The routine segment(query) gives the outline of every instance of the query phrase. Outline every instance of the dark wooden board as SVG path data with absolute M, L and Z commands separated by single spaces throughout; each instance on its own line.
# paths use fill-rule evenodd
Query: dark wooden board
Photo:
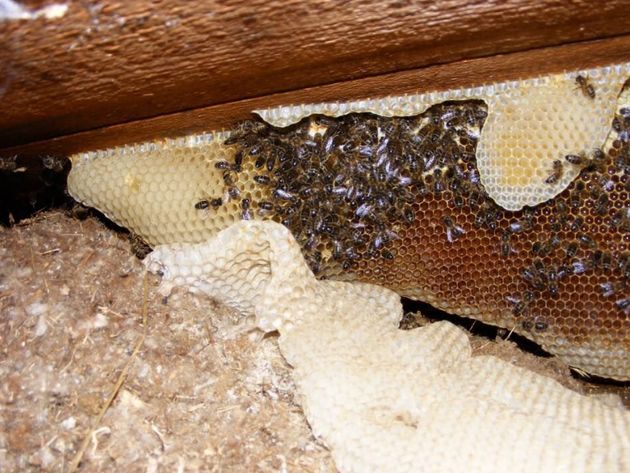
M 232 103 L 228 109 L 239 116 L 253 104 L 274 103 L 276 98 L 246 101 L 258 97 L 469 59 L 621 35 L 630 33 L 630 8 L 627 1 L 613 0 L 605 2 L 554 0 L 427 1 L 387 0 L 372 1 L 272 0 L 227 1 L 147 0 L 107 1 L 86 0 L 64 2 L 70 6 L 63 18 L 10 21 L 0 22 L 0 148 L 201 108 L 198 120 L 204 120 L 207 112 L 221 111 L 220 104 Z M 343 92 L 336 99 L 357 95 L 353 85 L 319 89 L 322 93 L 302 92 L 278 98 L 331 97 L 333 92 Z M 440 88 L 451 83 L 429 73 L 421 76 L 416 88 Z M 464 81 L 476 82 L 488 72 L 470 69 L 456 69 Z M 396 90 L 388 83 L 369 85 L 370 94 L 383 95 Z M 182 114 L 184 123 L 194 123 L 189 114 Z M 546 65 L 543 61 L 537 65 L 542 72 Z
M 63 155 L 164 138 L 183 136 L 189 134 L 230 128 L 240 120 L 252 117 L 251 110 L 281 105 L 343 100 L 447 89 L 522 78 L 580 68 L 585 68 L 630 61 L 630 35 L 612 39 L 542 49 L 493 57 L 461 61 L 446 65 L 442 65 L 326 85 L 249 99 L 115 125 L 18 146 L 0 149 L 0 157 L 18 155 L 26 165 L 30 159 L 35 171 L 39 163 L 33 158 L 48 154 Z

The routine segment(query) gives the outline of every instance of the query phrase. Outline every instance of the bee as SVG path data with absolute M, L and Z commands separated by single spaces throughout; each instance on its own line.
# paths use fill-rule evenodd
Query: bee
M 260 154 L 260 153 L 262 149 L 262 145 L 260 144 L 253 144 L 247 148 L 247 150 L 250 155 L 253 156 Z M 237 165 L 238 167 L 238 162 Z
M 233 186 L 229 186 L 228 189 L 228 195 L 230 198 L 231 199 L 235 199 L 239 197 L 240 195 L 240 191 L 237 187 Z
M 597 171 L 598 172 L 603 172 L 606 162 L 606 156 L 604 152 L 600 149 L 596 148 L 592 153 L 591 158 L 587 161 L 586 171 L 589 172 Z
M 373 251 L 377 251 L 382 247 L 383 243 L 383 237 L 379 234 L 378 233 L 370 245 L 370 249 Z
M 494 231 L 497 226 L 497 220 L 499 216 L 498 212 L 495 207 L 490 206 L 485 209 L 484 214 L 485 223 L 487 227 Z
M 266 168 L 268 172 L 272 172 L 274 168 L 276 160 L 275 156 L 271 156 L 267 159 L 266 164 Z
M 390 251 L 384 250 L 382 253 L 382 257 L 388 260 L 392 260 L 394 259 L 394 255 Z
M 337 240 L 332 240 L 333 251 L 332 252 L 332 256 L 334 260 L 338 260 L 341 259 L 343 252 L 343 247 L 341 243 Z
M 535 289 L 539 290 L 543 290 L 546 286 L 547 280 L 545 269 L 540 260 L 536 260 L 534 265 L 525 268 L 522 273 L 522 278 L 531 286 Z
M 232 169 L 236 172 L 240 172 L 242 167 L 243 154 L 242 151 L 240 151 L 236 153 L 234 163 L 232 167 Z
M 514 233 L 519 233 L 524 230 L 524 226 L 523 225 L 520 221 L 518 221 L 510 223 L 509 227 L 509 232 Z
M 559 292 L 558 290 L 558 286 L 557 282 L 559 278 L 559 276 L 558 272 L 553 269 L 548 272 L 547 277 L 548 277 L 547 288 L 552 297 L 557 297 Z
M 607 212 L 609 199 L 607 195 L 605 194 L 601 194 L 597 199 L 595 206 L 596 213 L 600 215 L 604 215 Z
M 574 190 L 570 195 L 570 204 L 572 208 L 579 208 L 582 204 L 582 195 L 585 188 L 584 182 L 578 181 L 575 186 Z
M 255 175 L 253 178 L 254 181 L 259 184 L 265 185 L 269 184 L 270 180 L 271 179 L 267 176 L 263 175 Z
M 602 266 L 605 271 L 609 271 L 611 269 L 612 261 L 612 255 L 608 252 L 604 252 L 603 256 L 602 257 Z
M 582 227 L 584 223 L 584 219 L 581 217 L 576 217 L 572 223 L 570 229 L 575 232 L 579 231 Z
M 444 181 L 442 176 L 442 172 L 440 169 L 436 169 L 434 172 L 435 179 L 433 189 L 435 193 L 440 194 L 443 190 L 444 192 L 445 188 Z
M 139 236 L 135 234 L 131 233 L 129 236 L 129 240 L 131 249 L 134 254 L 138 259 L 142 260 L 151 252 L 153 248 L 149 245 Z
M 336 146 L 337 134 L 336 136 L 333 132 L 329 134 L 329 130 L 327 130 L 326 133 L 326 139 L 324 145 L 324 152 L 326 153 L 330 153 Z
M 548 326 L 548 324 L 546 321 L 542 320 L 537 320 L 538 318 L 537 316 L 534 325 L 535 330 L 539 331 L 543 331 L 547 330 Z
M 338 228 L 336 225 L 328 224 L 324 224 L 321 229 L 321 233 L 327 234 L 331 237 L 337 237 L 337 236 L 339 232 Z
M 403 213 L 404 218 L 406 222 L 410 224 L 414 222 L 415 220 L 415 216 L 414 211 L 410 208 L 406 208 Z
M 551 185 L 555 184 L 562 178 L 563 172 L 563 163 L 559 160 L 554 160 L 552 166 L 552 171 L 550 175 L 545 179 L 545 183 Z
M 578 75 L 575 80 L 576 83 L 581 91 L 585 97 L 587 97 L 591 99 L 595 99 L 596 95 L 594 88 L 586 76 Z
M 621 209 L 616 212 L 612 216 L 610 221 L 610 225 L 614 228 L 618 226 L 623 225 L 627 220 L 627 213 L 628 213 L 626 209 Z
M 230 168 L 231 167 L 229 163 L 226 161 L 219 161 L 214 164 L 215 168 L 221 170 L 226 170 Z
M 532 248 L 532 252 L 537 255 L 543 257 L 548 255 L 552 253 L 560 244 L 560 239 L 556 236 L 552 236 L 551 238 L 543 242 L 538 241 L 533 244 Z
M 570 154 L 565 156 L 565 160 L 570 163 L 577 166 L 583 167 L 587 165 L 589 161 L 587 157 L 586 157 L 584 153 L 579 153 L 581 154 Z
M 630 314 L 630 299 L 626 298 L 618 299 L 615 303 L 618 308 L 623 311 L 626 315 Z
M 62 172 L 64 165 L 64 159 L 56 156 L 47 155 L 42 158 L 42 163 L 45 168 L 50 170 L 54 172 Z
M 532 244 L 532 253 L 536 255 L 537 255 L 541 254 L 544 250 L 544 243 L 539 241 L 537 241 Z
M 362 218 L 366 216 L 371 212 L 372 208 L 372 206 L 367 203 L 362 203 L 355 211 L 355 215 L 360 218 Z
M 602 163 L 606 158 L 605 154 L 603 150 L 599 148 L 595 148 L 592 152 L 592 160 L 596 162 L 597 163 Z
M 217 208 L 221 206 L 223 202 L 222 199 L 223 198 L 213 198 L 215 199 L 211 199 L 210 204 L 213 208 Z
M 510 297 L 507 299 L 515 305 L 512 309 L 512 313 L 516 316 L 521 315 L 535 298 L 534 293 L 530 291 L 526 291 L 524 295 L 523 300 L 515 297 Z
M 558 200 L 556 203 L 556 211 L 560 218 L 566 222 L 568 211 L 566 204 L 562 200 Z
M 578 246 L 576 242 L 572 242 L 567 245 L 565 252 L 566 250 L 566 257 L 568 258 L 572 258 L 576 255 L 578 248 Z
M 431 151 L 427 151 L 427 152 L 424 157 L 424 168 L 425 172 L 431 170 L 436 163 L 436 157 L 435 153 Z
M 273 193 L 274 197 L 285 200 L 292 200 L 294 199 L 294 195 L 284 189 L 279 187 Z
M 511 253 L 515 253 L 517 251 L 512 248 L 512 247 L 510 243 L 510 233 L 506 231 L 502 235 L 501 240 L 502 238 L 501 247 L 501 256 L 504 257 L 508 257 Z
M 225 185 L 227 186 L 231 186 L 234 184 L 234 180 L 230 172 L 224 172 L 223 175 L 223 180 Z
M 357 260 L 360 258 L 359 254 L 353 249 L 355 248 L 348 248 L 345 253 L 347 258 L 352 261 Z
M 582 246 L 590 248 L 594 248 L 596 245 L 595 241 L 589 236 L 585 234 L 579 234 L 578 237 L 579 242 L 583 245 Z
M 453 220 L 450 216 L 443 216 L 443 222 L 446 228 L 447 240 L 450 243 L 452 243 L 465 233 L 465 230 L 461 227 L 456 225 Z
M 198 202 L 197 202 L 194 207 L 198 210 L 208 209 L 210 204 L 208 200 L 202 200 Z
M 582 274 L 591 269 L 590 265 L 586 260 L 586 262 L 578 259 L 578 260 L 573 261 L 571 264 L 573 274 L 578 274 L 576 275 Z
M 599 285 L 602 291 L 603 296 L 605 297 L 609 297 L 616 293 L 616 285 L 613 283 L 609 281 L 602 283 Z
M 521 326 L 522 324 L 523 329 L 527 331 L 531 331 L 533 327 L 533 322 L 529 320 L 523 320 Z
M 315 275 L 319 274 L 321 270 L 321 254 L 317 251 L 310 259 L 309 257 L 308 263 L 312 271 Z
M 598 268 L 602 260 L 603 256 L 603 252 L 600 250 L 595 250 L 591 256 L 591 263 L 592 267 L 597 268 Z
M 16 170 L 17 168 L 16 162 L 17 158 L 17 155 L 13 155 L 15 156 L 4 158 L 0 158 L 0 171 L 12 172 Z
M 317 241 L 317 237 L 313 232 L 307 239 L 304 243 L 303 245 L 305 250 L 309 251 L 313 250 L 316 245 Z

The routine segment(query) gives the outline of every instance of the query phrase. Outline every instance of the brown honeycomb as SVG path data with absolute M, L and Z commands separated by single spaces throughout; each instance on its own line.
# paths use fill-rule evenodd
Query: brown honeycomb
M 255 121 L 246 122 L 226 140 L 214 140 L 197 147 L 167 146 L 126 155 L 76 158 L 68 188 L 78 199 L 101 210 L 151 243 L 200 242 L 237 219 L 270 218 L 285 224 L 294 234 L 314 272 L 322 277 L 364 281 L 384 285 L 408 297 L 425 300 L 444 310 L 508 328 L 537 342 L 572 365 L 595 375 L 621 379 L 630 379 L 629 211 L 630 113 L 622 97 L 605 148 L 562 157 L 559 174 L 572 169 L 579 176 L 554 199 L 517 211 L 504 210 L 489 197 L 480 178 L 475 152 L 489 112 L 484 101 L 443 102 L 416 116 L 387 118 L 360 112 L 336 118 L 315 115 L 283 129 Z M 537 175 L 543 186 L 552 186 L 562 175 Z

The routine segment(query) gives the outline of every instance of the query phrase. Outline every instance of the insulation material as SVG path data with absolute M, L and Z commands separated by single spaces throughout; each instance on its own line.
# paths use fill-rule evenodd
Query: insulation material
M 314 438 L 296 400 L 296 391 L 290 368 L 279 352 L 277 336 L 264 337 L 237 313 L 208 299 L 180 291 L 165 300 L 156 292 L 159 279 L 147 274 L 141 262 L 132 253 L 126 236 L 91 217 L 81 221 L 59 212 L 43 212 L 10 228 L 0 227 L 0 430 L 0 470 L 4 472 L 68 472 L 84 438 L 88 440 L 78 473 L 117 471 L 139 473 L 162 471 L 208 472 L 265 472 L 336 473 L 329 450 Z M 95 420 L 127 362 L 131 363 L 125 382 L 99 424 Z M 144 332 L 147 336 L 135 358 L 130 354 Z M 147 321 L 142 318 L 143 307 L 147 308 Z

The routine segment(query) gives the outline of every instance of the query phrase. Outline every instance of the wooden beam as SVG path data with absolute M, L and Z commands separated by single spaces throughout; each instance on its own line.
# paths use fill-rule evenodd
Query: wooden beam
M 626 1 L 618 0 L 596 3 L 586 0 L 500 0 L 472 1 L 392 0 L 366 1 L 283 0 L 215 1 L 193 2 L 185 0 L 127 0 L 123 2 L 88 0 L 70 3 L 67 13 L 60 18 L 0 22 L 0 90 L 2 101 L 0 116 L 0 149 L 6 147 L 188 110 L 202 109 L 169 118 L 185 132 L 197 127 L 191 124 L 206 120 L 206 113 L 227 113 L 224 123 L 241 116 L 246 109 L 287 99 L 348 98 L 364 91 L 376 96 L 411 88 L 405 81 L 413 77 L 415 89 L 442 88 L 457 82 L 439 75 L 440 68 L 369 80 L 364 88 L 355 79 L 505 53 L 630 34 L 630 11 Z M 464 76 L 461 82 L 488 80 L 487 71 L 469 68 L 462 62 L 450 71 Z M 138 130 L 163 130 L 149 121 L 135 124 Z M 344 83 L 287 95 L 277 94 L 336 83 Z M 580 65 L 589 58 L 578 57 L 571 67 Z M 540 73 L 548 66 L 543 60 L 536 65 Z M 532 72 L 533 63 L 524 72 Z
M 524 78 L 567 70 L 592 67 L 630 61 L 630 35 L 612 39 L 568 45 L 465 61 L 316 87 L 223 104 L 126 123 L 8 148 L 0 149 L 0 156 L 20 156 L 25 164 L 32 157 L 48 154 L 63 155 L 164 138 L 223 129 L 228 129 L 240 120 L 252 117 L 251 110 L 281 105 L 355 99 L 481 85 L 487 83 Z

